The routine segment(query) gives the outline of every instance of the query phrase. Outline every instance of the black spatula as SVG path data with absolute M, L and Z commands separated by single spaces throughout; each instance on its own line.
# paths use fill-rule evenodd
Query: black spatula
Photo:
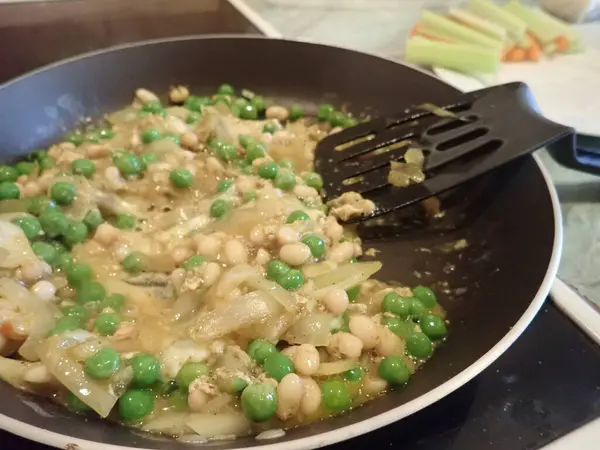
M 346 192 L 354 191 L 373 201 L 377 208 L 371 215 L 349 220 L 356 222 L 388 213 L 442 192 L 495 169 L 504 164 L 559 140 L 564 140 L 565 147 L 574 152 L 575 140 L 575 129 L 549 121 L 538 113 L 530 90 L 524 83 L 510 83 L 465 94 L 460 101 L 452 105 L 441 105 L 441 111 L 451 112 L 442 118 L 439 112 L 425 111 L 422 106 L 409 109 L 395 117 L 375 119 L 328 136 L 318 144 L 315 156 L 315 168 L 323 176 L 326 199 L 332 199 Z M 393 187 L 388 182 L 391 161 L 400 161 L 410 147 L 423 149 L 425 181 L 403 187 Z

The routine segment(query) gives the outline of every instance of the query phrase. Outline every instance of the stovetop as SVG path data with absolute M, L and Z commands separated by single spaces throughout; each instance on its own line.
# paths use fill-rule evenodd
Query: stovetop
M 520 339 L 497 361 L 472 381 L 443 400 L 408 418 L 379 430 L 343 443 L 331 446 L 331 450 L 371 448 L 400 448 L 411 450 L 534 450 L 600 416 L 600 348 L 549 301 Z M 84 52 L 133 41 L 180 35 L 231 33 L 259 34 L 257 28 L 240 14 L 225 0 L 97 0 L 65 0 L 33 3 L 0 4 L 0 83 L 39 66 Z M 8 449 L 45 450 L 49 448 L 0 431 L 1 446 Z

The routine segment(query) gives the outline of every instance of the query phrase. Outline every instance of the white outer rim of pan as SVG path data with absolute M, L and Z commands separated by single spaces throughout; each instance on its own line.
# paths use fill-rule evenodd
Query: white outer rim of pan
M 541 172 L 550 196 L 554 215 L 554 225 L 555 233 L 551 258 L 544 278 L 531 303 L 521 317 L 501 340 L 473 364 L 449 380 L 423 395 L 391 410 L 355 424 L 317 435 L 286 442 L 279 442 L 251 447 L 251 450 L 300 450 L 317 448 L 343 441 L 373 431 L 409 416 L 441 399 L 462 386 L 479 374 L 503 354 L 525 330 L 542 306 L 550 291 L 558 270 L 562 248 L 562 239 L 563 235 L 560 202 L 549 173 L 537 155 L 532 155 Z M 0 413 L 0 428 L 27 439 L 58 448 L 67 448 L 74 445 L 87 450 L 153 450 L 136 447 L 126 447 L 80 439 L 39 428 L 4 415 Z M 123 48 L 157 42 L 194 39 L 198 37 L 170 38 L 123 45 L 81 55 L 44 67 L 23 76 L 28 76 L 32 73 L 40 72 L 56 65 L 61 65 L 67 62 Z M 211 37 L 231 37 L 261 38 L 258 36 L 217 35 Z M 0 88 L 19 80 L 20 77 L 0 86 Z M 428 76 L 433 75 L 417 68 L 416 69 Z M 201 38 L 211 38 L 208 35 Z

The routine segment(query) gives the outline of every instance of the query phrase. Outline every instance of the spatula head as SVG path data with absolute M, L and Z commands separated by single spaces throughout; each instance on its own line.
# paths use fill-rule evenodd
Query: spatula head
M 510 83 L 466 94 L 454 105 L 445 105 L 438 111 L 424 110 L 422 106 L 413 107 L 393 118 L 381 118 L 366 122 L 331 135 L 319 142 L 315 155 L 315 168 L 323 176 L 326 199 L 330 200 L 346 192 L 357 192 L 374 202 L 377 208 L 372 214 L 348 221 L 355 222 L 381 215 L 425 199 L 470 180 L 559 139 L 566 139 L 574 149 L 574 129 L 550 121 L 539 114 L 529 87 L 522 83 Z M 415 147 L 423 150 L 425 181 L 395 188 L 388 181 L 391 161 L 402 161 L 407 150 Z

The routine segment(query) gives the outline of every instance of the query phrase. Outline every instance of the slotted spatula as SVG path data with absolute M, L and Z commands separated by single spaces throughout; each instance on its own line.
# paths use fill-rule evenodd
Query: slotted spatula
M 539 114 L 530 90 L 524 83 L 510 83 L 464 94 L 461 100 L 454 104 L 441 106 L 441 110 L 453 113 L 445 117 L 417 106 L 393 117 L 375 119 L 333 134 L 320 141 L 315 151 L 315 168 L 323 177 L 326 200 L 330 200 L 350 191 L 358 192 L 375 203 L 377 209 L 370 215 L 352 219 L 347 222 L 358 222 L 384 214 L 436 195 L 495 169 L 504 164 L 559 140 L 564 140 L 565 151 L 575 151 L 575 129 L 552 122 Z M 388 182 L 391 161 L 400 161 L 410 147 L 422 149 L 425 157 L 423 169 L 425 181 L 405 187 L 393 187 Z M 403 141 L 409 141 L 406 145 L 398 146 Z

